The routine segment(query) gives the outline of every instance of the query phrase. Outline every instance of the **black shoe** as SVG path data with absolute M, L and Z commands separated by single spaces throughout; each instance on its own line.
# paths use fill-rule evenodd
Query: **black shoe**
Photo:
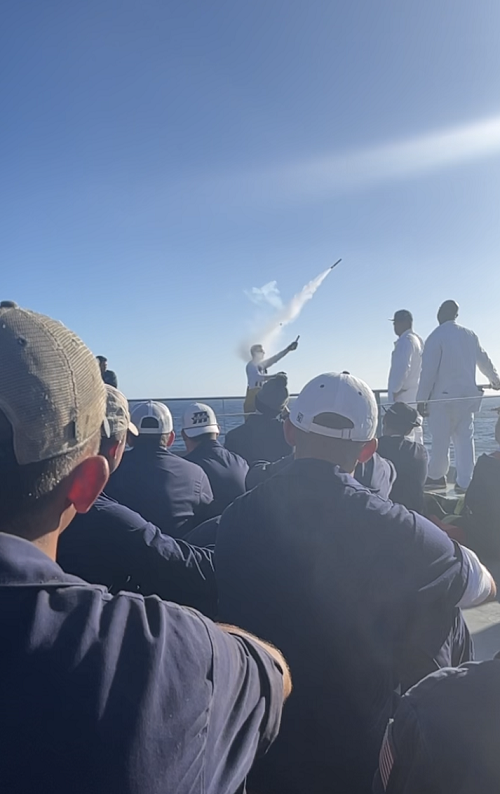
M 459 495 L 462 495 L 466 493 L 467 489 L 465 488 L 463 488 L 457 484 L 455 484 L 454 488 L 454 492 Z
M 428 477 L 425 484 L 425 490 L 433 490 L 437 489 L 442 490 L 442 489 L 446 490 L 447 486 L 447 482 L 444 476 L 435 480 Z

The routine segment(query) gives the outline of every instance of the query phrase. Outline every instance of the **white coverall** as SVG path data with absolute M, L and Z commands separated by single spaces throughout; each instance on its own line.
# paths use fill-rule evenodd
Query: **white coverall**
M 389 402 L 404 402 L 416 407 L 417 395 L 422 363 L 422 353 L 424 345 L 422 340 L 412 329 L 408 329 L 396 340 L 392 357 L 388 386 Z M 423 444 L 423 432 L 421 428 L 416 428 L 411 435 L 411 439 Z
M 454 446 L 457 473 L 456 484 L 462 488 L 467 488 L 471 480 L 475 461 L 474 446 L 474 413 L 480 409 L 482 394 L 476 383 L 476 366 L 495 388 L 500 388 L 500 377 L 492 362 L 481 346 L 477 337 L 472 331 L 460 326 L 454 321 L 447 321 L 435 329 L 425 342 L 422 361 L 422 369 L 417 397 L 417 402 L 431 401 L 429 405 L 429 428 L 432 435 L 432 446 L 428 473 L 430 478 L 436 480 L 446 475 L 449 468 L 449 449 L 451 440 Z

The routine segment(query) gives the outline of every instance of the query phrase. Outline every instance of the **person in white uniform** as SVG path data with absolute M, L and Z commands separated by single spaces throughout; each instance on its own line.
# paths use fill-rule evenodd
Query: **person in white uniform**
M 459 306 L 455 301 L 447 300 L 441 306 L 438 312 L 439 325 L 426 340 L 423 353 L 421 378 L 417 395 L 421 415 L 428 413 L 429 428 L 432 435 L 432 448 L 429 463 L 428 487 L 446 487 L 446 477 L 449 467 L 449 449 L 451 440 L 454 446 L 456 469 L 456 481 L 455 490 L 460 493 L 466 490 L 471 480 L 475 462 L 474 443 L 474 413 L 480 410 L 482 392 L 476 384 L 476 367 L 489 381 L 493 389 L 500 389 L 500 377 L 491 360 L 481 346 L 478 337 L 471 331 L 457 324 Z
M 409 310 L 397 310 L 392 320 L 397 338 L 392 355 L 388 386 L 389 402 L 403 402 L 416 408 L 417 395 L 422 363 L 423 340 L 413 331 L 413 316 Z M 411 439 L 419 443 L 423 443 L 423 429 L 419 427 L 413 431 Z
M 297 349 L 299 337 L 297 337 L 295 341 L 278 353 L 266 359 L 264 358 L 265 352 L 261 344 L 253 345 L 250 350 L 251 356 L 251 361 L 246 365 L 247 385 L 247 392 L 244 407 L 244 413 L 247 414 L 255 412 L 255 397 L 266 381 L 276 376 L 270 375 L 266 371 L 289 353 Z

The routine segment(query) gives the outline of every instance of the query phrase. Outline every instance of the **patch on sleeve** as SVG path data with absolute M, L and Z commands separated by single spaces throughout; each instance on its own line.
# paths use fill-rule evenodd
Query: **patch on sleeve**
M 394 764 L 394 753 L 391 740 L 392 726 L 392 719 L 388 725 L 385 733 L 379 757 L 379 769 L 382 782 L 385 791 L 387 787 L 392 769 Z

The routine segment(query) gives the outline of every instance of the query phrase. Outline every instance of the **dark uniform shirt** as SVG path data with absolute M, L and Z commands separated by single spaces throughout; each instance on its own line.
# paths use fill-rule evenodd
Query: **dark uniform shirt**
M 7 794 L 194 794 L 232 794 L 239 791 L 257 750 L 265 750 L 276 735 L 280 717 L 283 684 L 281 672 L 270 656 L 251 640 L 229 636 L 197 612 L 158 599 L 127 593 L 111 596 L 103 587 L 91 585 L 65 573 L 36 546 L 18 537 L 0 533 L 0 697 L 2 717 L 0 721 L 0 789 Z
M 394 718 L 386 733 L 379 759 L 379 773 L 375 781 L 374 792 L 390 794 L 495 794 L 500 791 L 500 728 L 499 715 L 500 693 L 500 659 L 467 664 L 455 669 L 443 669 L 429 676 L 410 690 L 401 700 Z
M 396 472 L 393 464 L 376 453 L 365 463 L 358 463 L 354 473 L 354 478 L 364 486 L 383 498 L 388 498 L 396 478 Z M 270 477 L 280 472 L 294 460 L 294 456 L 290 455 L 274 463 L 259 461 L 250 468 L 246 480 L 246 489 L 250 490 Z
M 176 537 L 182 537 L 194 526 L 212 515 L 209 508 L 213 500 L 213 494 L 206 474 L 199 466 L 183 459 L 166 449 L 153 449 L 138 447 L 125 453 L 120 465 L 111 477 L 107 486 L 107 494 L 120 503 L 126 505 L 157 526 L 163 533 Z
M 390 495 L 391 500 L 403 505 L 409 509 L 422 513 L 424 508 L 424 486 L 427 478 L 428 462 L 428 456 L 424 445 L 410 440 L 402 436 L 393 436 L 383 435 L 378 442 L 378 452 L 382 457 L 392 461 L 396 469 L 397 478 L 391 490 Z
M 413 683 L 435 668 L 435 660 L 460 614 L 456 608 L 466 588 L 469 569 L 460 549 L 443 532 L 422 517 L 373 494 L 329 462 L 301 458 L 232 504 L 221 517 L 215 550 L 215 566 L 218 589 L 220 619 L 243 626 L 282 649 L 294 676 L 294 689 L 285 709 L 280 736 L 268 755 L 257 766 L 250 787 L 262 794 L 285 791 L 289 794 L 343 794 L 370 790 L 384 731 L 393 706 L 393 692 L 403 677 Z
M 213 492 L 215 504 L 213 508 L 219 514 L 239 496 L 245 493 L 245 478 L 248 471 L 248 464 L 242 457 L 226 449 L 217 440 L 204 440 L 196 448 L 185 456 L 185 460 L 195 463 L 201 467 L 207 475 Z
M 225 438 L 225 448 L 241 456 L 251 465 L 257 461 L 277 461 L 291 453 L 292 449 L 285 439 L 283 422 L 277 418 L 272 418 L 259 414 L 251 414 L 243 424 L 228 432 Z
M 215 578 L 211 551 L 200 549 L 161 533 L 158 528 L 127 507 L 118 503 L 103 493 L 87 513 L 77 514 L 70 525 L 60 537 L 58 547 L 58 563 L 68 573 L 73 574 L 89 582 L 104 585 L 114 594 L 122 590 L 139 592 L 143 595 L 157 595 L 162 599 L 197 608 L 210 617 L 215 616 L 216 594 Z

